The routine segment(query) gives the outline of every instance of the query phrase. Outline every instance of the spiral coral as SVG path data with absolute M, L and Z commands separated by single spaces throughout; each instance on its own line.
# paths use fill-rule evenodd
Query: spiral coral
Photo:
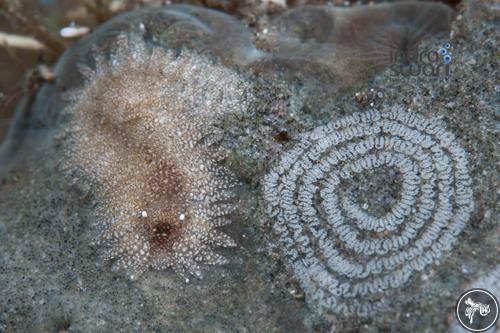
M 159 47 L 148 50 L 142 40 L 131 40 L 120 34 L 116 40 L 116 47 L 107 59 L 102 52 L 96 52 L 94 69 L 80 65 L 80 70 L 86 78 L 86 84 L 81 88 L 68 93 L 70 103 L 67 111 L 71 120 L 63 146 L 69 170 L 75 170 L 90 183 L 99 204 L 97 208 L 98 243 L 106 245 L 105 258 L 115 260 L 114 269 L 124 268 L 131 278 L 136 278 L 149 267 L 157 269 L 171 268 L 183 275 L 193 274 L 201 277 L 200 263 L 223 264 L 225 259 L 211 248 L 234 246 L 234 241 L 215 228 L 229 223 L 226 215 L 233 210 L 235 178 L 219 163 L 225 154 L 213 144 L 221 139 L 214 122 L 226 112 L 239 112 L 246 108 L 249 95 L 249 86 L 239 75 L 194 54 L 182 53 L 176 58 Z
M 388 290 L 403 287 L 414 273 L 422 271 L 449 251 L 466 224 L 473 208 L 471 184 L 467 166 L 466 152 L 461 148 L 452 134 L 432 121 L 412 112 L 395 109 L 389 112 L 370 111 L 351 115 L 305 134 L 293 148 L 284 154 L 265 178 L 264 191 L 268 214 L 274 218 L 274 229 L 279 238 L 283 251 L 295 275 L 301 282 L 310 302 L 324 312 L 355 313 L 359 316 L 369 315 L 388 306 Z M 375 170 L 393 168 L 400 175 L 399 194 L 391 208 L 382 216 L 368 212 L 366 205 L 361 206 L 350 191 L 345 190 L 357 175 L 369 173 Z

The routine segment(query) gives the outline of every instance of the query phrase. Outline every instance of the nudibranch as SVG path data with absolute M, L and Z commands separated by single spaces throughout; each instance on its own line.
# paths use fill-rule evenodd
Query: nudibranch
M 221 162 L 225 155 L 216 145 L 221 136 L 215 125 L 218 119 L 229 112 L 243 112 L 251 99 L 250 85 L 240 75 L 197 54 L 184 51 L 175 56 L 161 47 L 148 48 L 142 38 L 133 38 L 122 34 L 117 36 L 114 48 L 108 58 L 100 51 L 95 51 L 95 67 L 79 65 L 79 70 L 85 78 L 84 86 L 70 90 L 67 94 L 69 102 L 65 110 L 70 119 L 62 137 L 66 168 L 90 184 L 97 201 L 96 223 L 99 234 L 97 243 L 104 245 L 106 259 L 114 260 L 114 269 L 124 269 L 133 280 L 150 267 L 157 269 L 172 269 L 187 278 L 190 274 L 201 277 L 200 264 L 224 264 L 225 258 L 213 251 L 213 247 L 228 247 L 236 245 L 232 239 L 216 228 L 230 223 L 227 216 L 234 208 L 236 200 L 234 190 L 238 183 Z

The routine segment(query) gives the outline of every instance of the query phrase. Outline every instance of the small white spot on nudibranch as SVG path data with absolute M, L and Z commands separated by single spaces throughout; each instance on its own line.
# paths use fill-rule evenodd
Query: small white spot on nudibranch
M 140 215 L 141 215 L 142 218 L 146 218 L 148 215 L 146 211 L 141 211 Z
M 185 218 L 185 214 L 181 213 L 179 216 L 179 220 L 183 221 Z

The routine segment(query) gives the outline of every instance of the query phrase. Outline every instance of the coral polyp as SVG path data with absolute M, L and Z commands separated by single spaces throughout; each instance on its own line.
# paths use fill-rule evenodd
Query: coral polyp
M 159 47 L 148 50 L 142 40 L 119 35 L 116 40 L 116 46 L 108 59 L 101 51 L 95 54 L 95 68 L 84 66 L 78 67 L 87 80 L 82 88 L 68 92 L 69 104 L 66 110 L 70 118 L 70 124 L 62 138 L 67 168 L 90 184 L 98 203 L 96 221 L 97 228 L 100 232 L 97 243 L 105 245 L 105 258 L 114 260 L 114 269 L 125 269 L 131 278 L 136 278 L 149 267 L 160 269 L 170 268 L 185 276 L 192 274 L 201 277 L 200 264 L 224 264 L 226 259 L 213 251 L 213 247 L 227 247 L 235 245 L 234 241 L 216 228 L 230 222 L 227 216 L 233 209 L 236 201 L 234 191 L 237 181 L 221 164 L 225 152 L 215 146 L 221 135 L 214 124 L 223 114 L 245 110 L 249 97 L 249 86 L 242 77 L 228 69 L 215 65 L 205 58 L 184 52 L 176 57 Z
M 414 274 L 424 270 L 448 252 L 465 226 L 473 209 L 471 182 L 465 150 L 459 146 L 453 134 L 437 124 L 415 113 L 396 108 L 388 112 L 369 111 L 352 115 L 305 133 L 297 144 L 282 156 L 273 170 L 265 177 L 264 192 L 268 213 L 274 220 L 274 229 L 280 240 L 284 253 L 295 275 L 301 282 L 310 302 L 322 311 L 366 316 L 386 308 L 391 300 L 390 291 L 405 286 Z M 378 176 L 377 171 L 386 173 L 380 180 L 385 186 L 397 188 L 390 207 L 378 213 L 367 203 L 360 203 L 371 193 L 354 194 Z M 383 195 L 370 201 L 376 206 L 387 201 Z M 364 174 L 372 180 L 363 180 L 361 185 L 355 180 Z M 387 176 L 392 172 L 396 177 Z

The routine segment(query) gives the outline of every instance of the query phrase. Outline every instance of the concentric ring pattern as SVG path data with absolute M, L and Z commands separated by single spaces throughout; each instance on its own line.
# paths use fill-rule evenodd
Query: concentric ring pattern
M 304 134 L 292 149 L 283 154 L 274 168 L 265 176 L 264 195 L 269 216 L 273 218 L 273 227 L 280 240 L 282 251 L 305 292 L 309 303 L 324 312 L 349 313 L 365 316 L 387 307 L 392 289 L 399 288 L 407 284 L 414 273 L 421 271 L 450 251 L 467 222 L 473 207 L 473 198 L 466 154 L 452 134 L 435 122 L 413 112 L 396 109 L 389 112 L 368 111 L 351 115 Z M 395 169 L 400 179 L 395 203 L 381 216 L 372 214 L 346 191 L 341 190 L 358 175 L 388 168 Z

